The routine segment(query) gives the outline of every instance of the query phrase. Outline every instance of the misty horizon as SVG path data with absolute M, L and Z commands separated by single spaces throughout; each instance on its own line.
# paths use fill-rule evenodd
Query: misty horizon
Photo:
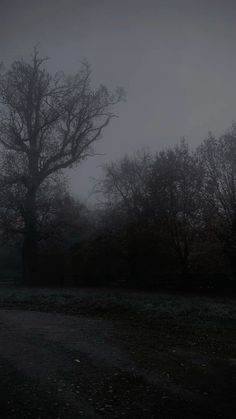
M 138 149 L 145 148 L 156 151 L 176 143 L 184 136 L 192 146 L 199 144 L 211 130 L 216 135 L 222 134 L 235 120 L 236 88 L 235 81 L 236 59 L 233 53 L 236 30 L 234 23 L 236 7 L 232 1 L 227 1 L 223 4 L 219 1 L 191 2 L 181 1 L 177 4 L 172 1 L 137 1 L 119 2 L 119 6 L 114 1 L 67 1 L 48 2 L 22 1 L 21 6 L 15 1 L 2 1 L 1 26 L 1 59 L 7 67 L 18 57 L 28 58 L 35 44 L 39 44 L 40 54 L 51 57 L 47 64 L 50 72 L 63 71 L 74 74 L 84 59 L 91 64 L 93 72 L 92 77 L 95 85 L 102 83 L 113 89 L 117 86 L 124 87 L 127 97 L 126 103 L 120 103 L 116 110 L 117 116 L 106 129 L 102 138 L 95 146 L 95 152 L 99 155 L 82 162 L 78 168 L 68 172 L 73 194 L 87 200 L 93 185 L 92 177 L 96 179 L 102 175 L 101 166 L 126 154 L 131 155 Z

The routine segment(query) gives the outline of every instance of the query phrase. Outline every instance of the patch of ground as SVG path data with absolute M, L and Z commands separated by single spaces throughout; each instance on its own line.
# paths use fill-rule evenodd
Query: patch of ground
M 4 289 L 1 296 L 0 327 L 0 404 L 1 418 L 59 419 L 96 418 L 161 418 L 166 419 L 201 418 L 235 418 L 236 360 L 235 303 L 231 300 L 188 298 L 167 295 L 155 296 L 146 294 L 99 291 L 18 289 Z

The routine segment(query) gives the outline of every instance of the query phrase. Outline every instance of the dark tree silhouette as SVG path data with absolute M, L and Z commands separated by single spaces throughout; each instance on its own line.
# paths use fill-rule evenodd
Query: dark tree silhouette
M 190 151 L 187 143 L 183 140 L 173 148 L 157 153 L 154 161 L 152 173 L 149 184 L 150 188 L 150 199 L 155 221 L 161 226 L 162 235 L 168 246 L 174 250 L 179 260 L 185 286 L 189 275 L 189 268 L 190 258 L 196 238 L 201 234 L 202 226 L 201 193 L 203 182 L 202 166 L 196 155 Z
M 152 160 L 152 156 L 144 150 L 136 152 L 132 157 L 126 156 L 118 161 L 116 162 L 112 162 L 104 167 L 104 176 L 99 185 L 100 189 L 105 196 L 107 207 L 121 217 L 130 219 L 136 222 L 141 219 L 145 219 L 150 216 L 149 193 L 149 189 L 148 180 L 151 174 Z
M 200 200 L 203 178 L 201 163 L 195 154 L 190 151 L 187 143 L 183 140 L 179 145 L 160 152 L 153 156 L 147 153 L 138 153 L 132 158 L 126 157 L 116 163 L 112 163 L 104 168 L 105 175 L 102 184 L 109 209 L 113 204 L 115 213 L 127 213 L 127 219 L 140 223 L 152 224 L 154 230 L 158 226 L 162 240 L 169 248 L 174 250 L 179 260 L 185 283 L 189 274 L 189 263 L 193 245 L 202 228 L 202 217 Z
M 33 281 L 37 274 L 38 219 L 37 196 L 43 183 L 49 180 L 64 169 L 72 167 L 87 157 L 93 155 L 93 145 L 100 137 L 104 129 L 109 123 L 114 114 L 112 109 L 123 97 L 122 89 L 117 89 L 115 93 L 110 93 L 104 85 L 94 90 L 91 85 L 91 72 L 88 64 L 83 64 L 79 72 L 72 76 L 67 76 L 62 72 L 51 75 L 45 67 L 46 59 L 40 57 L 36 49 L 29 63 L 23 60 L 15 61 L 9 70 L 2 72 L 0 80 L 0 137 L 2 164 L 1 183 L 13 191 L 20 189 L 22 198 L 20 209 L 24 222 L 23 230 L 24 240 L 22 252 L 23 270 L 23 277 L 25 282 Z
M 214 232 L 223 244 L 225 252 L 229 259 L 231 265 L 233 278 L 236 278 L 236 265 L 235 261 L 236 251 L 236 125 L 234 124 L 225 134 L 216 139 L 211 133 L 206 140 L 202 143 L 198 149 L 199 156 L 202 161 L 202 166 L 204 170 L 204 210 L 206 214 L 206 223 L 213 228 Z

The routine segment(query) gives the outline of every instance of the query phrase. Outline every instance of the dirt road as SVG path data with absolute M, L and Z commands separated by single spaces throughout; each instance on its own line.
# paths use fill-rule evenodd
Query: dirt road
M 101 418 L 99 417 L 112 418 L 193 418 L 205 417 L 212 418 L 232 418 L 230 411 L 217 410 L 214 401 L 209 400 L 206 394 L 200 394 L 164 379 L 155 369 L 140 367 L 125 343 L 126 341 L 117 337 L 117 324 L 107 320 L 59 314 L 14 310 L 0 310 L 0 405 L 1 419 L 9 418 L 56 419 Z M 121 330 L 124 337 L 130 332 Z

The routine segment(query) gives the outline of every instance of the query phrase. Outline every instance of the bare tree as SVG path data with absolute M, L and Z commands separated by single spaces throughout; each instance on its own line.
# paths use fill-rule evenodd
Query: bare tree
M 141 219 L 147 219 L 149 210 L 148 181 L 150 174 L 152 158 L 150 154 L 144 150 L 136 152 L 133 157 L 126 156 L 119 161 L 108 164 L 104 167 L 104 176 L 101 183 L 102 185 L 101 189 L 106 199 L 107 207 L 114 211 L 116 215 L 123 216 L 124 219 L 129 219 L 132 221 L 137 221 Z
M 115 214 L 125 212 L 129 221 L 148 224 L 158 229 L 160 238 L 171 248 L 176 252 L 182 269 L 183 277 L 187 278 L 189 270 L 189 261 L 194 241 L 202 226 L 202 217 L 200 200 L 203 177 L 202 176 L 201 164 L 196 155 L 190 151 L 187 143 L 183 140 L 179 145 L 157 153 L 154 157 L 147 153 L 138 153 L 132 158 L 126 157 L 120 161 L 106 166 L 103 186 L 110 206 L 113 205 Z
M 200 160 L 199 162 L 196 155 L 190 151 L 186 141 L 182 140 L 179 145 L 164 151 L 157 153 L 155 159 L 149 185 L 150 187 L 151 206 L 153 210 L 153 219 L 160 225 L 162 233 L 161 234 L 165 239 L 170 247 L 174 249 L 179 259 L 184 280 L 187 279 L 189 271 L 189 262 L 194 242 L 197 236 L 202 228 L 201 193 L 203 179 Z
M 50 188 L 50 199 L 44 195 L 39 198 L 41 198 L 38 203 L 39 213 L 39 223 L 40 239 L 44 246 L 44 247 L 56 245 L 66 250 L 70 246 L 75 242 L 76 243 L 89 234 L 92 228 L 90 220 L 91 217 L 89 209 L 81 202 L 69 194 L 68 191 L 56 186 L 55 189 Z
M 30 62 L 22 60 L 14 62 L 9 70 L 2 73 L 0 80 L 0 140 L 3 165 L 2 163 L 1 183 L 8 186 L 14 196 L 14 188 L 20 188 L 23 198 L 20 203 L 24 224 L 23 228 L 24 240 L 22 255 L 23 265 L 23 277 L 25 282 L 33 281 L 37 273 L 38 214 L 37 197 L 40 187 L 45 181 L 66 168 L 72 167 L 88 156 L 94 155 L 93 145 L 100 137 L 104 129 L 115 115 L 112 109 L 123 98 L 123 92 L 119 88 L 114 94 L 109 92 L 105 86 L 101 86 L 97 89 L 93 89 L 91 85 L 91 72 L 88 64 L 83 64 L 81 70 L 73 76 L 65 76 L 64 73 L 49 74 L 45 67 L 45 59 L 40 57 L 36 49 Z
M 202 165 L 204 168 L 204 198 L 205 204 L 204 208 L 208 224 L 212 226 L 217 236 L 224 244 L 225 250 L 231 262 L 235 274 L 236 236 L 236 127 L 234 124 L 230 130 L 220 137 L 216 138 L 210 134 L 206 140 L 201 145 L 198 150 L 199 155 L 202 161 Z

